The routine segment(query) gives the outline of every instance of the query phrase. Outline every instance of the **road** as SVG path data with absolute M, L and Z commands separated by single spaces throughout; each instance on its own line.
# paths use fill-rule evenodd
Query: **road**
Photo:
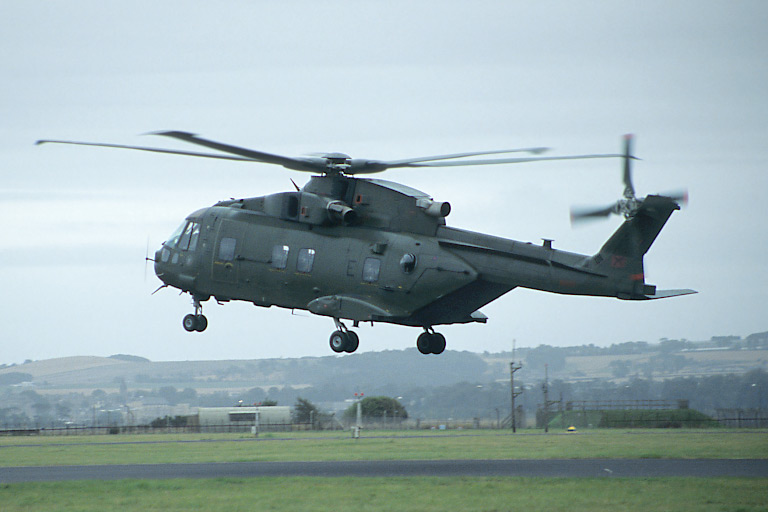
M 198 463 L 188 464 L 154 464 L 18 467 L 0 467 L 0 483 L 40 481 L 200 478 L 245 478 L 271 476 L 357 477 L 464 476 L 557 477 L 725 477 L 768 477 L 768 460 L 764 459 L 566 459 L 550 460 L 448 460 L 285 462 Z

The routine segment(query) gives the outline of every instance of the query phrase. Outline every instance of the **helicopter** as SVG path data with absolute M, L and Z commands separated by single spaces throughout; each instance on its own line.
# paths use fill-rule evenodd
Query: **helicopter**
M 631 136 L 625 139 L 624 153 L 563 156 L 538 156 L 548 148 L 529 148 L 461 153 L 387 161 L 354 158 L 342 153 L 327 153 L 293 158 L 221 143 L 182 130 L 153 133 L 220 152 L 211 153 L 89 142 L 42 140 L 36 142 L 94 146 L 279 165 L 291 170 L 314 173 L 305 186 L 294 190 L 257 197 L 224 200 L 189 214 L 150 259 L 161 284 L 191 295 L 194 311 L 183 318 L 183 328 L 189 332 L 203 332 L 209 324 L 202 305 L 212 297 L 219 303 L 244 300 L 258 306 L 303 310 L 332 319 L 335 326 L 328 343 L 334 353 L 354 353 L 360 345 L 359 336 L 344 323 L 351 320 L 353 328 L 378 322 L 421 328 L 415 344 L 421 354 L 440 354 L 446 349 L 446 339 L 435 326 L 488 322 L 480 308 L 518 287 L 560 294 L 609 297 L 627 300 L 648 300 L 698 293 L 691 289 L 661 290 L 646 283 L 642 259 L 673 212 L 680 208 L 678 196 L 653 195 L 636 199 L 631 181 Z M 624 214 L 625 220 L 594 256 L 553 249 L 551 240 L 533 244 L 447 226 L 451 206 L 409 186 L 377 178 L 357 177 L 396 168 L 448 167 L 594 158 L 624 158 L 625 198 L 614 205 L 572 214 L 572 218 Z M 532 155 L 471 159 L 475 157 L 523 152 Z

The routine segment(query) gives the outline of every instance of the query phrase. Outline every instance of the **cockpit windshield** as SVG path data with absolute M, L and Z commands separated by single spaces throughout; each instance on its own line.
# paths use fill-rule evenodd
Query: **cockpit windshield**
M 180 250 L 185 250 L 194 251 L 196 248 L 200 231 L 200 222 L 194 221 L 186 221 L 179 226 L 165 243 L 164 246 L 171 248 L 176 248 Z

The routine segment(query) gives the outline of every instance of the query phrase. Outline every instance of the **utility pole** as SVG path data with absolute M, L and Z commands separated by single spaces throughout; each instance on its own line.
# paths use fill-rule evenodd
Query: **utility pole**
M 545 433 L 548 433 L 549 411 L 549 406 L 558 402 L 554 401 L 549 401 L 548 396 L 548 366 L 549 365 L 545 364 L 545 380 L 542 386 L 544 397 L 544 423 Z M 562 396 L 561 401 L 562 403 Z
M 513 433 L 516 433 L 516 421 L 515 402 L 515 398 L 521 394 L 522 390 L 519 392 L 515 392 L 514 381 L 514 373 L 523 367 L 520 365 L 515 366 L 514 357 L 515 359 L 515 341 L 513 338 L 513 343 L 512 360 L 510 363 L 510 378 L 511 400 L 511 424 Z
M 549 406 L 548 393 L 548 366 L 549 365 L 545 364 L 545 380 L 542 386 L 544 398 L 544 423 L 545 433 L 548 433 L 548 410 Z
M 355 393 L 356 407 L 356 425 L 352 429 L 352 435 L 354 439 L 359 439 L 360 435 L 360 431 L 362 428 L 362 423 L 361 402 L 364 396 L 364 393 Z

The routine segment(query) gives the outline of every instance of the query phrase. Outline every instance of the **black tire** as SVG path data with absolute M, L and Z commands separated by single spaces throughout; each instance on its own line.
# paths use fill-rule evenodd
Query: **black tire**
M 348 353 L 352 353 L 356 351 L 359 345 L 359 337 L 355 332 L 351 331 L 346 331 L 347 340 L 347 344 L 345 347 L 344 351 Z
M 431 338 L 431 343 L 430 345 L 432 354 L 441 354 L 445 350 L 446 346 L 446 342 L 445 338 L 442 334 L 438 333 L 434 333 Z
M 203 315 L 202 314 L 197 316 L 196 317 L 196 321 L 195 330 L 198 332 L 202 332 L 207 328 L 208 324 L 207 318 Z
M 330 337 L 329 342 L 331 348 L 334 352 L 339 353 L 344 352 L 346 347 L 348 343 L 348 336 L 343 331 L 337 330 L 332 333 Z
M 183 326 L 186 331 L 191 332 L 196 331 L 197 321 L 196 316 L 192 314 L 187 314 L 183 319 Z
M 425 332 L 418 336 L 417 341 L 417 348 L 419 352 L 425 355 L 432 353 L 431 350 L 431 333 Z

